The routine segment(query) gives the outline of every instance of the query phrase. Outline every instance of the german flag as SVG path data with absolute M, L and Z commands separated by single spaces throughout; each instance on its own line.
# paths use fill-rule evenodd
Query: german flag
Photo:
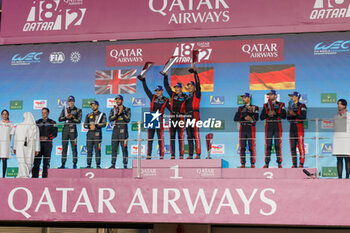
M 196 67 L 197 70 L 201 86 L 201 91 L 204 92 L 213 92 L 214 88 L 214 68 L 212 67 Z M 179 82 L 183 84 L 186 91 L 187 91 L 186 84 L 191 81 L 195 81 L 194 76 L 194 74 L 190 73 L 189 74 L 188 68 L 172 68 L 171 71 L 171 87 L 173 88 L 174 85 Z
M 270 65 L 250 66 L 250 90 L 269 90 L 273 89 L 276 90 L 295 89 L 295 64 L 283 64 L 281 65 Z

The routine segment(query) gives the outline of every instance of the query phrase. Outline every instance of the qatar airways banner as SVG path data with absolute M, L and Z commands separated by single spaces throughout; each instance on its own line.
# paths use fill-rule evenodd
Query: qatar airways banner
M 2 39 L 4 44 L 19 43 L 27 43 L 98 40 L 125 39 L 162 38 L 212 36 L 277 33 L 348 30 L 350 23 L 350 0 L 267 0 L 263 1 L 257 0 L 242 1 L 238 0 L 132 0 L 125 1 L 119 0 L 21 0 L 4 0 L 1 29 Z
M 185 223 L 248 224 L 318 225 L 328 225 L 349 226 L 348 216 L 343 214 L 350 211 L 350 204 L 348 200 L 348 190 L 343 188 L 349 183 L 345 180 L 244 180 L 199 180 L 162 180 L 100 179 L 96 180 L 80 179 L 56 179 L 42 180 L 18 179 L 14 182 L 9 179 L 0 181 L 0 205 L 2 209 L 0 216 L 0 221 L 60 221 L 127 222 L 160 223 L 164 222 Z M 292 196 L 290 191 L 293 186 Z
M 153 44 L 155 43 L 140 44 L 110 45 L 106 47 L 106 67 L 121 66 L 141 66 L 147 61 L 152 61 L 158 65 L 162 65 L 168 60 L 171 55 L 179 58 L 175 64 L 187 64 L 191 63 L 192 50 L 199 50 L 198 63 L 222 63 L 245 62 L 281 61 L 283 61 L 283 38 L 277 38 L 275 39 L 236 40 L 208 41 L 197 41 L 177 43 L 163 43 Z

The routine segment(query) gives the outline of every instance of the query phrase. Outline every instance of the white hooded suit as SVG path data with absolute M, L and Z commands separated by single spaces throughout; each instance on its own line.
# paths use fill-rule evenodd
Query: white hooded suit
M 32 168 L 35 155 L 35 151 L 40 151 L 40 140 L 39 129 L 36 125 L 33 114 L 27 111 L 24 115 L 24 122 L 17 125 L 15 132 L 13 145 L 13 149 L 16 150 L 16 155 L 18 162 L 18 168 L 19 166 L 17 178 L 29 178 L 31 173 Z

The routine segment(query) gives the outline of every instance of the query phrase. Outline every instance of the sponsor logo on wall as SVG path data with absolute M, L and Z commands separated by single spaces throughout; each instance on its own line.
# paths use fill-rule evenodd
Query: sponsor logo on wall
M 137 155 L 138 153 L 138 145 L 131 145 L 131 154 L 133 155 Z M 145 146 L 143 145 L 141 145 L 141 155 L 145 155 Z
M 324 143 L 323 145 L 322 143 L 321 150 L 323 154 L 331 154 L 333 149 L 333 147 L 332 143 Z
M 334 120 L 322 120 L 321 124 L 321 128 L 324 129 L 333 129 L 334 127 Z
M 309 17 L 312 20 L 329 20 L 342 18 L 346 18 L 350 17 L 350 4 L 349 0 L 331 0 L 333 1 L 325 0 L 314 0 L 314 5 Z
M 28 14 L 23 26 L 23 32 L 52 31 L 66 31 L 71 30 L 78 26 L 81 26 L 84 21 L 84 17 L 87 10 L 87 8 L 79 7 L 79 5 L 83 5 L 83 0 L 57 0 L 53 1 L 37 0 L 32 1 L 32 6 L 28 10 Z
M 158 14 L 163 17 L 170 24 L 197 24 L 220 23 L 225 23 L 230 21 L 230 5 L 231 1 L 223 0 L 211 0 L 191 2 L 191 4 L 185 4 L 181 1 L 164 0 L 157 2 L 153 0 L 149 0 L 149 10 L 154 13 Z
M 124 45 L 110 45 L 106 46 L 106 67 L 123 66 L 133 66 L 144 65 L 144 61 L 153 61 L 157 65 L 163 65 L 169 58 L 169 54 L 178 57 L 176 64 L 190 64 L 193 50 L 199 50 L 198 63 L 222 63 L 245 62 L 282 61 L 284 60 L 284 38 L 270 38 L 268 39 L 236 40 L 212 41 L 200 41 L 176 43 L 155 43 Z M 235 57 L 231 55 L 235 53 Z
M 58 99 L 57 104 L 58 108 L 63 108 L 67 106 L 68 106 L 68 102 L 67 99 Z
M 259 43 L 250 42 L 252 43 L 247 43 L 242 46 L 242 51 L 247 54 L 252 58 L 256 58 L 273 57 L 278 57 L 279 55 L 279 51 L 277 47 L 277 43 Z
M 55 149 L 56 153 L 54 154 L 58 155 L 62 155 L 62 149 L 63 151 L 62 145 L 58 145 L 60 146 L 56 146 L 56 151 Z M 68 148 L 67 153 L 67 155 L 70 155 L 70 151 Z
M 13 56 L 11 61 L 11 65 L 29 65 L 33 63 L 39 63 L 40 61 L 40 56 L 44 53 L 42 52 L 31 52 L 24 55 L 22 55 L 18 53 Z
M 348 52 L 350 51 L 349 47 L 350 45 L 350 40 L 345 41 L 343 40 L 337 40 L 339 41 L 327 42 L 320 42 L 314 46 L 314 55 L 335 55 L 339 53 Z
M 322 93 L 321 96 L 321 103 L 336 103 L 337 99 L 337 97 L 336 93 Z
M 47 100 L 34 100 L 33 103 L 33 109 L 37 110 L 38 109 L 46 108 L 47 106 Z
M 223 105 L 225 102 L 225 96 L 210 96 L 210 104 L 213 105 Z
M 116 100 L 113 98 L 108 98 L 107 101 L 107 108 L 113 108 L 114 106 L 115 104 L 116 106 Z
M 80 149 L 80 155 L 87 155 L 87 146 L 81 146 Z
M 225 145 L 223 144 L 213 144 L 211 150 L 211 154 L 224 154 L 225 152 Z
M 132 106 L 136 107 L 145 106 L 146 104 L 146 99 L 144 98 L 134 98 L 133 96 L 132 101 Z
M 65 54 L 62 52 L 52 52 L 49 56 L 49 61 L 53 64 L 60 64 L 64 62 L 65 58 Z
M 78 63 L 81 59 L 81 54 L 77 51 L 75 51 L 70 54 L 70 58 L 71 62 L 76 63 Z
M 13 110 L 19 110 L 23 109 L 23 100 L 11 100 L 10 103 L 10 109 Z
M 91 103 L 96 100 L 94 99 L 83 99 L 82 102 L 82 108 L 91 108 Z
M 337 168 L 338 167 L 322 167 L 322 177 L 338 177 Z

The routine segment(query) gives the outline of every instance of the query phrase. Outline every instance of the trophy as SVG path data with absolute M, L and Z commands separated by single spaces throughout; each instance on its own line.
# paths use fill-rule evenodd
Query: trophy
M 192 53 L 192 64 L 198 63 L 199 61 L 199 50 L 193 50 Z
M 99 124 L 100 121 L 102 117 L 103 113 L 101 112 L 98 118 L 95 119 L 95 123 L 96 125 Z
M 162 70 L 162 71 L 159 72 L 164 76 L 165 76 L 165 75 L 174 63 L 177 61 L 178 57 L 172 56 L 174 57 L 172 57 L 167 61 Z
M 293 106 L 292 101 L 291 99 L 288 104 L 288 113 L 291 109 L 292 111 L 292 104 Z
M 119 111 L 119 110 L 115 104 L 114 106 L 114 115 L 117 115 Z
M 140 74 L 139 76 L 138 74 L 137 78 L 140 80 L 144 79 L 143 77 L 149 69 L 153 66 L 154 62 L 146 62 Z

